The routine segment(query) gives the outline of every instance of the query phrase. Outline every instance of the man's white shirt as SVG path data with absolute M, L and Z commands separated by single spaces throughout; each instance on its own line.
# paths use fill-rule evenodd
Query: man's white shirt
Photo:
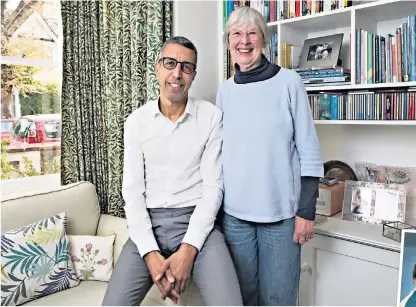
M 217 213 L 223 199 L 223 184 L 222 165 L 220 159 L 222 143 L 222 114 L 221 110 L 209 102 L 201 100 L 195 100 L 189 97 L 184 114 L 174 123 L 160 112 L 157 99 L 149 102 L 135 111 L 127 118 L 124 128 L 124 163 L 122 192 L 125 203 L 125 209 L 130 237 L 137 246 L 142 257 L 149 252 L 159 249 L 153 233 L 152 226 L 147 208 L 176 208 L 196 206 L 189 223 L 188 229 L 182 242 L 190 244 L 200 250 L 213 227 Z

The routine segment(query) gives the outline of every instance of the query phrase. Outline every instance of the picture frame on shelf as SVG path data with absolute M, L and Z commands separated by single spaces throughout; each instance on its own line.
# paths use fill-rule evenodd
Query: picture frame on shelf
M 363 181 L 392 184 L 398 184 L 403 185 L 406 189 L 406 212 L 405 214 L 406 218 L 405 222 L 409 224 L 416 225 L 416 167 L 412 166 L 381 164 L 365 161 L 354 161 L 354 168 L 357 175 L 357 180 Z
M 394 221 L 405 222 L 406 196 L 406 189 L 403 185 L 395 184 L 387 184 L 359 181 L 353 181 L 347 180 L 345 183 L 345 188 L 342 213 L 341 219 L 345 220 L 375 224 L 381 224 Z
M 300 59 L 299 64 L 299 68 L 329 67 L 334 67 L 338 65 L 338 61 L 340 54 L 344 33 L 337 34 L 313 38 L 305 40 L 302 50 Z

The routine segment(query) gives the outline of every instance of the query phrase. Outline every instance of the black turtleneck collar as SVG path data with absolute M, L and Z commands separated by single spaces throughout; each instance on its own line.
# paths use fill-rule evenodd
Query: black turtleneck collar
M 281 67 L 275 64 L 270 63 L 268 59 L 262 54 L 261 57 L 261 61 L 259 65 L 251 70 L 242 72 L 238 64 L 235 64 L 235 72 L 234 79 L 235 83 L 239 84 L 243 84 L 262 81 L 269 79 L 273 77 L 280 71 Z

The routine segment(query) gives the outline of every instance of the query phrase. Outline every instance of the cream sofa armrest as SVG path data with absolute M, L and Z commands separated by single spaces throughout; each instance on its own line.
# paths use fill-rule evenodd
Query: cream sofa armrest
M 127 225 L 127 221 L 126 219 L 113 216 L 105 214 L 101 214 L 100 219 L 98 224 L 97 235 L 101 236 L 105 236 L 110 235 L 113 231 L 116 235 L 114 250 L 114 264 L 117 261 L 121 251 L 125 243 L 129 237 Z

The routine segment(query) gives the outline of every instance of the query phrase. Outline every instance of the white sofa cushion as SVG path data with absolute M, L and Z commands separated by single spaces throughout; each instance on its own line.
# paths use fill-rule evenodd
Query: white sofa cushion
M 110 233 L 115 233 L 116 236 L 114 244 L 114 255 L 113 253 L 114 260 L 114 264 L 116 263 L 120 254 L 125 243 L 129 237 L 127 224 L 127 220 L 124 218 L 117 217 L 105 214 L 101 214 L 100 219 L 98 224 L 97 233 L 98 236 L 106 236 Z
M 101 281 L 109 281 L 113 270 L 114 264 L 113 260 L 115 235 L 101 236 L 77 235 L 69 235 L 69 244 L 68 246 L 70 255 L 73 262 L 76 273 L 80 280 Z
M 66 212 L 8 232 L 2 233 L 1 255 L 2 265 L 2 289 L 1 293 L 2 305 L 12 306 L 13 305 L 20 305 L 31 300 L 35 300 L 78 285 L 80 280 L 75 273 L 68 251 L 68 237 L 65 230 L 66 226 Z
M 80 182 L 60 187 L 57 189 L 45 190 L 41 192 L 36 191 L 32 191 L 16 196 L 6 196 L 6 199 L 2 199 L 1 210 L 1 233 L 13 229 L 15 229 L 63 212 L 67 212 L 67 233 L 74 235 L 95 235 L 97 230 L 98 221 L 100 216 L 100 209 L 97 196 L 94 185 L 88 182 Z

